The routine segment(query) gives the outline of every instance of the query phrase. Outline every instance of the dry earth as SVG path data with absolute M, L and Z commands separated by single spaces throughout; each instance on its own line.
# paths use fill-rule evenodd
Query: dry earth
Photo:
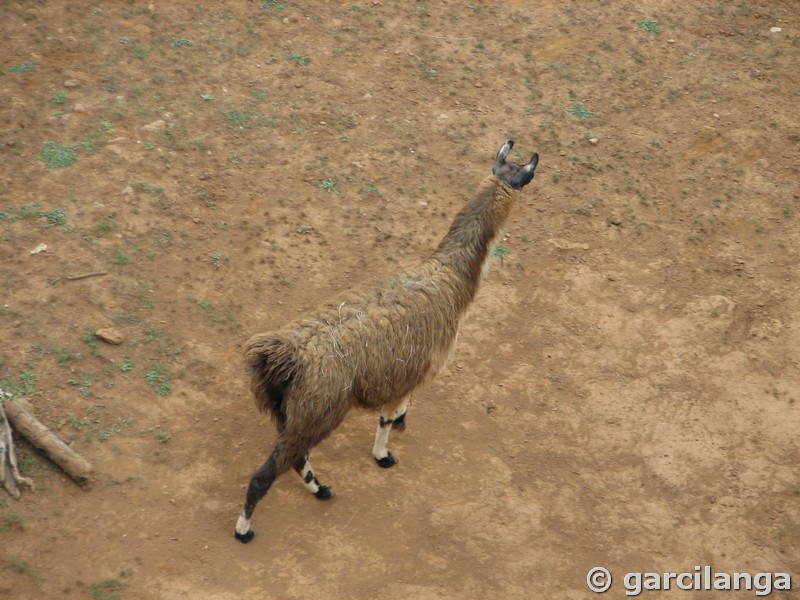
M 799 28 L 797 2 L 389 2 L 113 2 L 3 1 L 0 64 L 0 380 L 5 391 L 28 397 L 35 414 L 96 465 L 96 483 L 84 492 L 22 441 L 22 466 L 38 487 L 19 501 L 0 498 L 0 594 L 1 598 L 190 599 L 312 598 L 459 599 L 587 598 L 586 572 L 601 564 L 617 576 L 608 598 L 626 597 L 621 576 L 626 572 L 715 570 L 790 573 L 800 587 L 800 411 L 798 225 L 800 217 Z M 252 332 L 273 328 L 345 287 L 415 263 L 431 251 L 507 136 L 517 141 L 512 160 L 540 152 L 539 172 L 512 216 L 497 259 L 463 327 L 457 358 L 436 381 L 415 395 L 407 432 L 392 437 L 401 464 L 388 472 L 375 467 L 370 452 L 376 415 L 356 411 L 313 455 L 320 477 L 339 491 L 332 503 L 315 502 L 294 475 L 281 478 L 254 514 L 257 538 L 245 547 L 232 538 L 247 479 L 271 447 L 274 429 L 252 406 L 238 348 Z M 755 597 L 755 592 L 672 591 L 665 598 Z M 94 330 L 114 326 L 125 338 L 118 347 L 96 340 Z M 108 274 L 79 280 L 66 278 L 95 271 Z

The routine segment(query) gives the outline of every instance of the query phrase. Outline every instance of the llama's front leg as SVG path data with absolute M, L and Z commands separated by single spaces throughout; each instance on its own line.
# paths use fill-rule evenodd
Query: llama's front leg
M 305 487 L 320 500 L 327 500 L 333 497 L 335 493 L 331 487 L 325 485 L 321 485 L 317 479 L 314 471 L 309 460 L 308 454 L 307 454 L 297 462 L 294 467 L 295 471 L 300 475 L 303 480 Z
M 398 461 L 387 448 L 390 433 L 394 425 L 401 430 L 405 428 L 405 416 L 408 406 L 409 397 L 407 395 L 395 404 L 386 405 L 381 408 L 381 413 L 375 439 L 373 450 L 373 455 L 378 465 L 384 468 L 388 468 L 394 466 Z

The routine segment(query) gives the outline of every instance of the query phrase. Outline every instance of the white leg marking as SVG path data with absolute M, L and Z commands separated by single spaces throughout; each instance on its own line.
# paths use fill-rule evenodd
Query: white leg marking
M 316 494 L 320 487 L 317 481 L 309 459 L 306 460 L 300 474 L 303 480 L 304 485 L 312 494 Z
M 383 406 L 380 413 L 384 424 L 382 425 L 380 420 L 377 428 L 375 440 L 373 448 L 373 456 L 378 460 L 387 457 L 389 453 L 387 448 L 389 437 L 392 427 L 391 422 L 407 411 L 410 396 L 406 396 L 403 400 L 391 413 L 387 414 Z
M 242 535 L 246 535 L 250 530 L 250 525 L 251 521 L 244 516 L 244 511 L 239 515 L 235 529 L 238 534 Z

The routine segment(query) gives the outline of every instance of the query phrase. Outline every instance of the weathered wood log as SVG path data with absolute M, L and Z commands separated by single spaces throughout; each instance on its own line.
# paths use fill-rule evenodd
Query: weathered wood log
M 25 437 L 33 444 L 46 453 L 49 458 L 59 466 L 76 482 L 80 485 L 85 485 L 91 482 L 93 467 L 88 461 L 58 438 L 53 432 L 27 412 L 17 403 L 12 400 L 5 400 L 5 407 L 7 416 L 19 433 Z
M 8 420 L 5 413 L 2 391 L 0 389 L 0 482 L 9 494 L 16 499 L 20 498 L 19 486 L 25 486 L 33 490 L 33 482 L 29 479 L 22 476 L 18 469 L 12 433 Z

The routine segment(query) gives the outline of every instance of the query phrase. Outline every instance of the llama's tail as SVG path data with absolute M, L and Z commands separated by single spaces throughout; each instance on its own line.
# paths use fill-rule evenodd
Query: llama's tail
M 290 343 L 272 333 L 254 335 L 244 344 L 244 357 L 245 363 L 251 374 L 251 389 L 257 406 L 259 410 L 271 416 L 275 421 L 283 421 L 285 417 L 284 397 L 298 373 L 299 366 L 295 350 Z

